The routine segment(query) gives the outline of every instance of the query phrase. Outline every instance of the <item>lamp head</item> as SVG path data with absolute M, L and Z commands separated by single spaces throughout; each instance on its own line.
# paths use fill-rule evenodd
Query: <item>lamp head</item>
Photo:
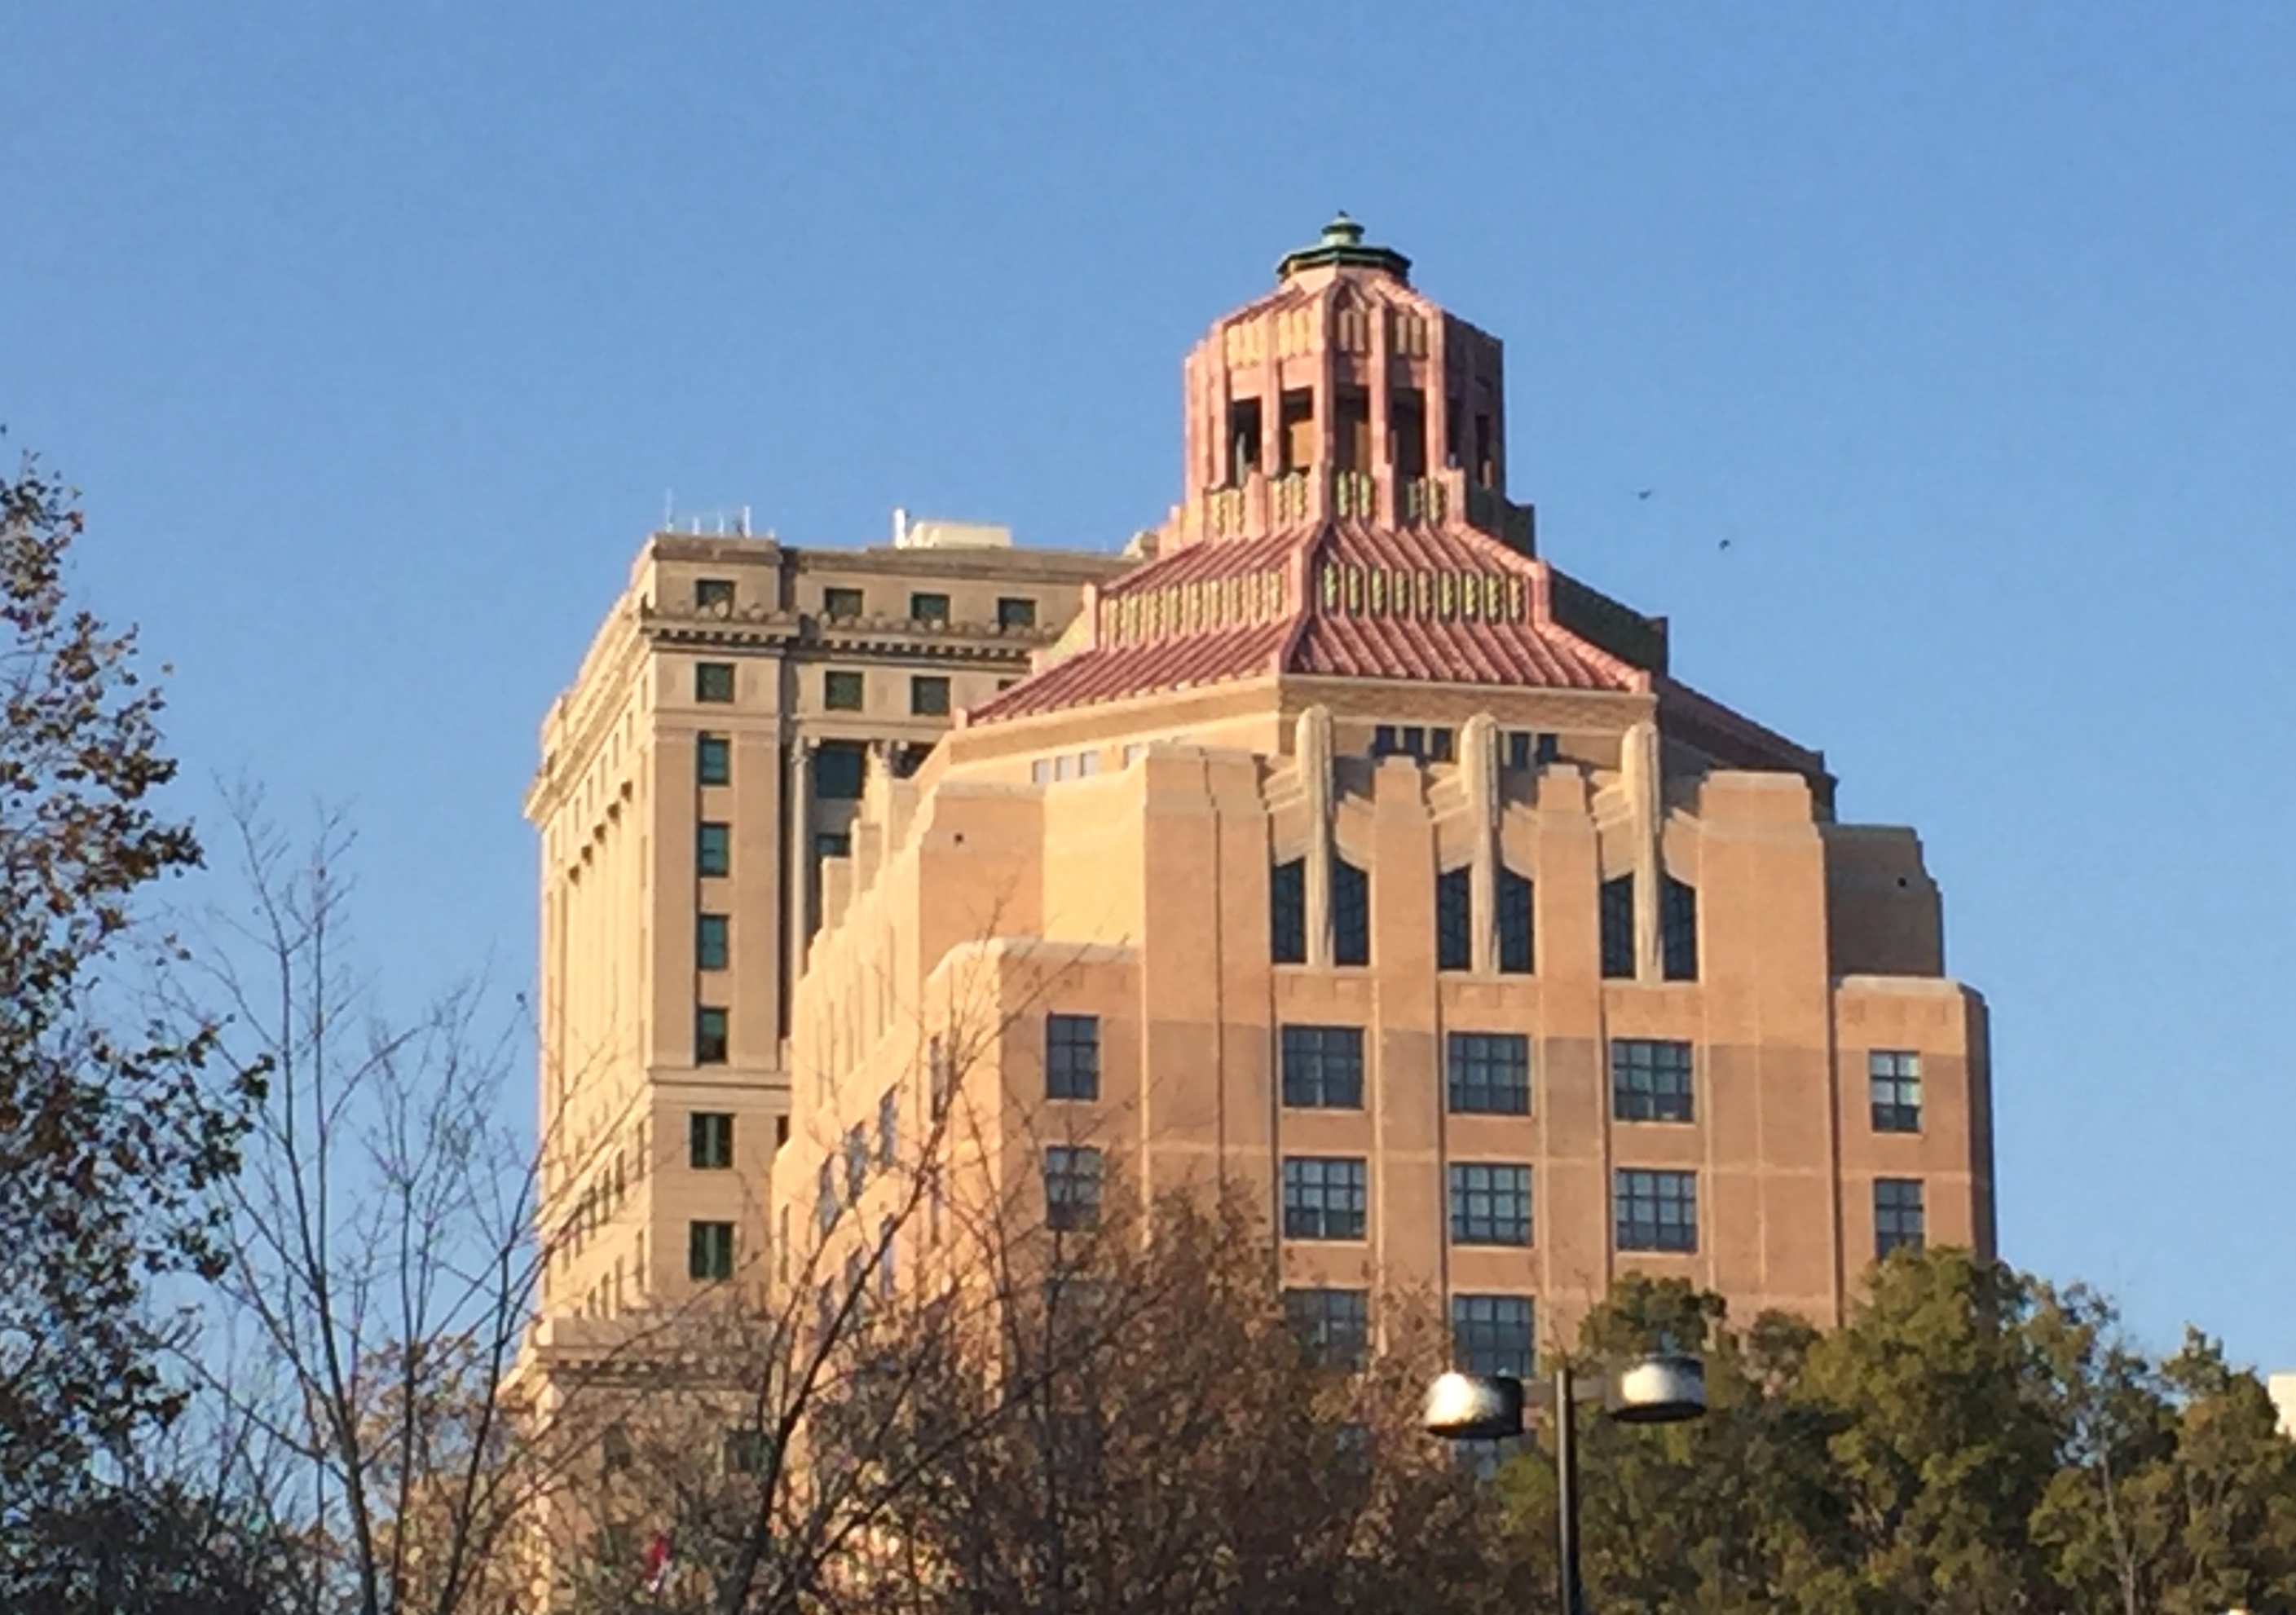
M 1611 1417 L 1628 1423 L 1656 1423 L 1678 1422 L 1703 1415 L 1707 1408 L 1702 1362 L 1697 1357 L 1676 1355 L 1648 1357 L 1624 1366 L 1616 1375 L 1611 1390 L 1608 1410 Z
M 1423 1413 L 1423 1426 L 1435 1436 L 1456 1440 L 1494 1439 L 1521 1435 L 1524 1428 L 1524 1389 L 1520 1380 L 1506 1375 L 1477 1375 L 1451 1371 L 1439 1377 L 1429 1389 Z

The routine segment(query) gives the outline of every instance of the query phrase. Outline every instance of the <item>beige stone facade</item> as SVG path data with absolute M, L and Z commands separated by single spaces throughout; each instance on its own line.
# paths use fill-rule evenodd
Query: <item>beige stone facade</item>
M 1878 1252 L 1903 1241 L 1994 1245 L 1988 1028 L 1980 997 L 1946 975 L 1940 901 L 1912 831 L 1839 823 L 1823 758 L 1689 688 L 1669 669 L 1665 627 L 1574 581 L 1538 555 L 1530 512 L 1506 491 L 1501 345 L 1420 296 L 1403 261 L 1343 221 L 1284 264 L 1275 292 L 1220 321 L 1186 363 L 1186 487 L 1147 564 L 1088 590 L 1078 623 L 1028 679 L 979 703 L 912 775 L 873 775 L 845 853 L 824 865 L 824 922 L 791 1008 L 791 1132 L 775 1180 L 775 1234 L 821 1276 L 808 1242 L 894 1241 L 897 1273 L 929 1267 L 935 1227 L 878 1215 L 948 1103 L 962 1125 L 948 1196 L 1077 1219 L 1183 1185 L 1239 1186 L 1264 1205 L 1306 1327 L 1376 1334 L 1383 1296 L 1447 1297 L 1465 1340 L 1480 1320 L 1554 1341 L 1624 1269 L 1681 1275 L 1727 1295 L 1740 1316 L 1774 1306 L 1834 1323 Z
M 901 773 L 924 756 L 960 711 L 994 696 L 1070 622 L 1087 587 L 1131 564 L 1123 555 L 1013 547 L 1000 531 L 920 522 L 874 548 L 800 548 L 770 539 L 657 534 L 645 544 L 570 690 L 550 708 L 526 809 L 540 840 L 540 1070 L 546 1264 L 537 1346 L 589 1351 L 615 1337 L 613 1320 L 706 1289 L 691 1273 L 720 1261 L 719 1243 L 752 1255 L 763 1247 L 765 1189 L 788 1105 L 782 1050 L 792 976 L 817 915 L 820 859 L 845 847 L 866 772 Z

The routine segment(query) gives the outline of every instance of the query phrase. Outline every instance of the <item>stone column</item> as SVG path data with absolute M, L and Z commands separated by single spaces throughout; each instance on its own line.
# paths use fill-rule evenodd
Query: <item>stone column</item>
M 1498 834 L 1501 811 L 1499 758 L 1500 735 L 1492 716 L 1480 712 L 1470 718 L 1462 730 L 1460 760 L 1474 835 L 1470 869 L 1472 968 L 1477 973 L 1495 973 L 1498 967 L 1496 899 L 1501 854 Z
M 1305 900 L 1308 964 L 1328 969 L 1332 963 L 1334 949 L 1332 904 L 1332 720 L 1328 709 L 1315 705 L 1300 714 L 1295 729 L 1295 757 L 1308 810 L 1308 830 L 1304 867 Z
M 1662 979 L 1660 904 L 1663 869 L 1660 840 L 1664 816 L 1659 732 L 1654 721 L 1646 719 L 1629 727 L 1622 740 L 1622 770 L 1631 810 L 1634 832 L 1635 915 L 1636 980 L 1650 983 Z

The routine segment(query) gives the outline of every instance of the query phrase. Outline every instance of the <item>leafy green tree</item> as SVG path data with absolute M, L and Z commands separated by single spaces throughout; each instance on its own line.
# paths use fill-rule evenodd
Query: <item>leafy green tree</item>
M 27 1608 L 58 1562 L 37 1528 L 105 1478 L 107 1461 L 180 1412 L 183 1392 L 160 1372 L 149 1299 L 155 1276 L 172 1272 L 215 1273 L 219 1258 L 207 1191 L 234 1167 L 242 1107 L 257 1079 L 215 1080 L 211 1029 L 176 1031 L 119 1013 L 121 973 L 165 943 L 146 928 L 140 903 L 154 883 L 199 864 L 198 842 L 156 799 L 176 771 L 157 729 L 162 698 L 137 672 L 135 639 L 70 603 L 66 562 L 83 523 L 68 489 L 29 459 L 0 488 L 0 1242 L 11 1254 L 10 1283 L 0 1290 L 0 1604 Z

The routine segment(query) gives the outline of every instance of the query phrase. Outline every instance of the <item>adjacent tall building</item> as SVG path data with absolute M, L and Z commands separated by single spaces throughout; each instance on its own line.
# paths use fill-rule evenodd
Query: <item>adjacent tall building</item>
M 1823 757 L 1694 690 L 1670 669 L 1666 627 L 1575 581 L 1544 560 L 1508 473 L 1502 345 L 1416 291 L 1406 260 L 1342 218 L 1283 263 L 1271 292 L 1218 321 L 1185 364 L 1182 500 L 1136 570 L 1092 578 L 1073 627 L 1012 686 L 955 693 L 959 720 L 918 767 L 874 769 L 821 878 L 822 925 L 791 998 L 787 1070 L 792 1112 L 764 1247 L 751 1227 L 699 1214 L 664 1255 L 702 1281 L 797 1249 L 816 1275 L 844 1271 L 833 1245 L 891 1240 L 897 1273 L 928 1270 L 936 1226 L 886 1221 L 914 1151 L 954 1103 L 965 1107 L 959 1192 L 1070 1227 L 1181 1185 L 1237 1185 L 1264 1207 L 1299 1327 L 1341 1357 L 1375 1336 L 1382 1292 L 1444 1296 L 1467 1361 L 1504 1367 L 1564 1332 L 1623 1269 L 1680 1275 L 1727 1294 L 1742 1315 L 1772 1306 L 1834 1323 L 1875 1255 L 1910 1242 L 1994 1244 L 1986 1011 L 1946 970 L 1939 898 L 1911 830 L 1841 823 Z M 655 956 L 662 996 L 696 980 L 684 950 L 706 903 L 675 859 L 620 944 Z M 656 1165 L 693 1207 L 724 1164 L 702 1150 L 709 1098 L 681 1070 L 655 1089 L 654 1125 L 695 1148 Z M 696 687 L 716 651 L 691 641 L 657 647 L 660 688 Z M 682 1054 L 683 1006 L 660 996 L 653 1062 Z M 737 1155 L 731 1176 L 762 1177 L 763 1156 Z M 735 914 L 772 911 L 765 886 Z

